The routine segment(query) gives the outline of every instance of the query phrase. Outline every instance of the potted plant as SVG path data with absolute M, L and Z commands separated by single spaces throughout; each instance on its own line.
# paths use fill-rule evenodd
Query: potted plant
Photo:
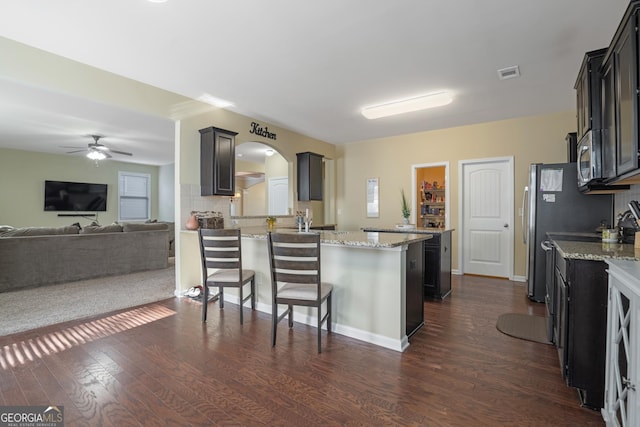
M 409 224 L 410 209 L 403 189 L 401 191 L 401 207 L 403 219 L 403 223 L 405 224 Z

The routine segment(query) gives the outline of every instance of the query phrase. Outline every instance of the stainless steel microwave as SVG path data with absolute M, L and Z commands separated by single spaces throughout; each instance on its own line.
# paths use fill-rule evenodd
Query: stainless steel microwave
M 599 130 L 589 130 L 577 144 L 577 164 L 578 186 L 581 187 L 593 183 L 602 181 L 601 156 L 601 139 Z

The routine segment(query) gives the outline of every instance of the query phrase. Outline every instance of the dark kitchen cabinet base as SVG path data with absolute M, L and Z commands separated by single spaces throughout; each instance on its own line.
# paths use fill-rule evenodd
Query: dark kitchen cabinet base
M 424 324 L 424 306 L 422 294 L 423 250 L 422 241 L 408 245 L 406 256 L 406 336 L 410 337 L 418 331 Z
M 451 292 L 451 231 L 445 231 L 441 233 L 434 233 L 433 238 L 424 242 L 424 295 L 425 299 L 437 300 L 441 300 L 447 297 Z
M 581 406 L 598 410 L 603 407 L 604 397 L 607 311 L 607 279 L 606 264 L 602 261 L 563 258 L 560 251 L 556 251 L 557 319 L 557 348 L 563 377 L 568 385 L 579 390 Z

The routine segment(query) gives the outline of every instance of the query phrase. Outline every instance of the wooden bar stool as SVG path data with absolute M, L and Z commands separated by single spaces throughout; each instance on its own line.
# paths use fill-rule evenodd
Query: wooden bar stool
M 289 328 L 293 328 L 293 306 L 304 306 L 317 308 L 317 337 L 318 353 L 321 353 L 321 325 L 326 322 L 327 331 L 331 333 L 331 300 L 333 285 L 321 282 L 320 268 L 321 264 L 320 249 L 320 235 L 316 233 L 276 233 L 268 232 L 268 239 L 269 256 L 272 280 L 272 327 L 271 332 L 272 348 L 276 342 L 277 323 L 288 315 Z M 279 304 L 288 305 L 287 309 L 282 315 L 278 315 L 278 308 Z M 326 300 L 326 312 L 324 316 L 321 315 L 321 306 Z
M 200 228 L 198 232 L 199 237 L 202 266 L 203 300 L 202 321 L 206 323 L 208 300 L 209 302 L 210 287 L 218 287 L 218 293 L 212 297 L 218 297 L 220 308 L 224 309 L 224 287 L 230 287 L 239 288 L 240 314 L 240 324 L 243 324 L 243 304 L 251 298 L 251 308 L 255 311 L 255 271 L 242 268 L 241 238 L 240 229 L 204 229 Z M 243 297 L 243 287 L 250 282 L 250 295 Z M 209 269 L 215 269 L 211 274 Z

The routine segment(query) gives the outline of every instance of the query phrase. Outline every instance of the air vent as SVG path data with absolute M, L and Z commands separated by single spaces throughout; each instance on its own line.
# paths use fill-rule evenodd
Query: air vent
M 511 66 L 513 67 L 509 67 L 497 70 L 498 74 L 500 80 L 504 80 L 512 78 L 519 77 L 520 75 L 519 67 L 517 66 Z

